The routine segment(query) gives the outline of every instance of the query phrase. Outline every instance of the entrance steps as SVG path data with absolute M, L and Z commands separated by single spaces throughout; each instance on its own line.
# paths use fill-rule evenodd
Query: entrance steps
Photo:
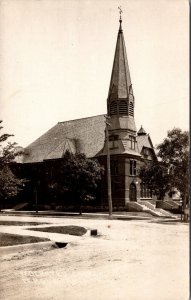
M 160 208 L 167 210 L 174 210 L 179 209 L 180 205 L 180 204 L 177 203 L 172 200 L 164 200 L 162 201 L 157 201 L 157 207 Z
M 167 203 L 172 206 L 178 208 L 180 204 L 181 203 L 177 203 L 176 201 L 169 199 L 168 200 L 164 200 L 165 203 Z
M 177 217 L 163 209 L 159 208 L 156 208 L 154 205 L 147 201 L 143 201 L 139 202 L 128 202 L 127 205 L 128 211 L 129 211 L 147 212 L 154 216 L 161 217 L 170 217 L 175 218 Z

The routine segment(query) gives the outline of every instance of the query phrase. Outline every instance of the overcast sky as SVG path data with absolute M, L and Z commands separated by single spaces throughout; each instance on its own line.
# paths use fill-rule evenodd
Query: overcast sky
M 26 146 L 60 121 L 64 121 L 106 113 L 106 105 L 119 23 L 118 5 L 122 5 L 122 24 L 135 99 L 135 120 L 138 130 L 141 124 L 150 135 L 154 145 L 160 143 L 166 135 L 168 130 L 177 127 L 187 130 L 189 121 L 189 32 L 189 4 L 187 0 L 101 0 L 37 0 L 0 0 L 0 117 L 3 121 L 5 131 L 15 135 L 14 140 L 21 146 Z

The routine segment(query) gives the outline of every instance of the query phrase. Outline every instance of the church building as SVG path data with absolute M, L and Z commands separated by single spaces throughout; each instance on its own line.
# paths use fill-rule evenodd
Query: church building
M 129 203 L 152 199 L 152 191 L 142 183 L 138 176 L 141 165 L 149 164 L 157 160 L 153 145 L 150 137 L 142 127 L 137 132 L 134 115 L 135 109 L 135 101 L 127 57 L 122 25 L 122 21 L 120 16 L 116 46 L 110 83 L 107 101 L 107 118 L 104 114 L 70 121 L 60 122 L 23 150 L 24 152 L 22 163 L 28 165 L 41 163 L 62 158 L 63 154 L 68 150 L 74 153 L 80 152 L 85 154 L 89 158 L 96 158 L 105 168 L 105 173 L 101 185 L 100 206 L 107 206 L 108 201 L 107 197 L 107 148 L 109 144 L 110 157 L 111 179 L 112 199 L 114 207 L 128 207 Z

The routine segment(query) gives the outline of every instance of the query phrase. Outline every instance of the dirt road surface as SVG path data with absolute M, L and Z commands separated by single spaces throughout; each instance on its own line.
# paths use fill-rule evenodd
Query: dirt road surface
M 92 237 L 88 234 L 81 237 L 71 237 L 63 235 L 37 232 L 32 231 L 34 235 L 48 237 L 53 241 L 58 239 L 69 242 L 67 246 L 61 249 L 51 248 L 17 252 L 1 256 L 0 262 L 1 266 L 0 279 L 0 300 L 7 300 L 19 299 L 20 300 L 31 299 L 55 300 L 59 299 L 72 300 L 152 300 L 189 300 L 189 259 L 188 224 L 172 222 L 160 223 L 159 219 L 145 220 L 133 220 L 129 221 L 61 218 L 35 218 L 35 221 L 48 222 L 59 225 L 76 225 L 83 226 L 89 229 L 98 229 L 99 237 Z M 28 230 L 17 226 L 1 226 L 0 231 L 20 233 Z M 33 217 L 13 217 L 0 217 L 0 220 L 20 220 L 34 221 Z

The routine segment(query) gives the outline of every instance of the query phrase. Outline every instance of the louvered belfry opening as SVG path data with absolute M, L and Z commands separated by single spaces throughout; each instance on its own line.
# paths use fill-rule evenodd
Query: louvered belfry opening
M 128 108 L 127 101 L 123 100 L 122 100 L 120 101 L 119 102 L 119 115 L 128 115 Z
M 129 115 L 133 117 L 134 117 L 134 106 L 132 102 L 130 102 L 129 105 Z
M 119 115 L 128 116 L 128 102 L 125 100 L 122 100 L 118 101 L 112 101 L 110 104 L 109 110 L 110 114 L 110 116 Z
M 129 116 L 134 117 L 134 107 L 132 102 L 129 103 L 129 108 L 128 106 L 128 102 L 125 100 L 116 101 L 112 101 L 109 106 L 109 115 L 112 116 L 118 115 L 125 116 Z
M 110 105 L 110 116 L 117 115 L 117 101 L 112 101 Z

